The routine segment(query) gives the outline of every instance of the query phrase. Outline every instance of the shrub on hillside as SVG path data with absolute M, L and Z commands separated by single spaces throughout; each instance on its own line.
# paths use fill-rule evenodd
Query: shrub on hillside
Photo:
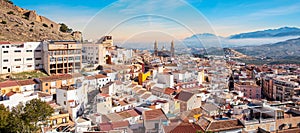
M 7 22 L 3 20 L 2 20 L 1 24 L 7 24 Z
M 7 14 L 9 14 L 10 16 L 10 14 L 14 15 L 14 12 L 12 11 L 8 11 Z

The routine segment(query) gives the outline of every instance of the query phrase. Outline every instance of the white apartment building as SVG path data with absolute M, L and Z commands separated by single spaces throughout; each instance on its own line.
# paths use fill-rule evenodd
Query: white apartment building
M 31 71 L 37 69 L 41 69 L 43 68 L 42 53 L 42 46 L 43 42 L 19 42 L 21 43 L 15 42 L 0 42 L 0 74 L 13 73 L 21 72 L 26 71 Z
M 115 54 L 112 58 L 112 62 L 115 64 L 126 64 L 130 63 L 130 59 L 131 60 L 133 56 L 133 52 L 132 49 L 117 48 L 115 52 Z
M 162 73 L 158 73 L 157 76 L 157 82 L 158 84 L 162 84 L 164 85 L 163 88 L 168 87 L 173 88 L 175 83 L 174 82 L 174 75 L 172 73 L 168 72 L 164 72 Z
M 83 63 L 96 64 L 106 64 L 106 55 L 108 54 L 108 50 L 107 52 L 106 47 L 102 44 L 83 44 L 82 47 L 82 59 Z
M 77 88 L 74 86 L 64 86 L 60 88 L 57 88 L 56 91 L 56 99 L 57 103 L 66 109 L 67 109 L 73 121 L 74 120 L 78 117 L 79 114 L 83 113 L 84 105 L 86 103 L 87 99 L 87 95 L 86 91 L 84 94 L 83 89 L 83 87 L 79 87 Z
M 107 49 L 108 47 L 112 47 L 113 45 L 113 41 L 112 36 L 103 36 L 97 43 L 87 44 L 83 44 L 82 47 L 82 61 L 83 63 L 94 64 L 98 64 L 103 65 L 101 64 L 106 64 L 106 55 L 109 55 L 109 53 Z

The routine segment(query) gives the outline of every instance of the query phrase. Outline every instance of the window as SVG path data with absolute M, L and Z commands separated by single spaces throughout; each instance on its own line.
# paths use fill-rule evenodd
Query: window
M 57 124 L 57 120 L 53 120 L 53 125 L 56 125 Z
M 46 83 L 45 86 L 48 86 L 48 83 Z
M 8 59 L 4 59 L 3 62 L 8 62 Z
M 66 105 L 66 101 L 64 101 L 64 105 Z
M 48 92 L 48 89 L 46 89 L 46 92 Z
M 20 51 L 22 50 L 16 50 L 13 52 L 18 53 L 22 52 Z
M 41 58 L 35 58 L 35 60 L 41 60 Z
M 32 65 L 27 65 L 28 68 L 32 67 Z
M 9 46 L 6 46 L 6 48 L 9 48 Z
M 73 61 L 74 58 L 73 57 L 69 57 L 69 61 Z
M 57 60 L 58 61 L 62 61 L 62 57 L 58 57 Z
M 41 50 L 35 50 L 35 52 L 41 52 Z
M 5 46 L 2 46 L 2 48 L 5 48 Z
M 29 61 L 33 59 L 32 58 L 28 58 L 25 60 Z
M 76 56 L 75 59 L 76 60 L 80 60 L 80 56 Z
M 26 50 L 26 52 L 32 52 L 32 50 Z
M 3 51 L 3 53 L 8 53 L 8 51 Z
M 14 61 L 21 61 L 20 57 L 19 59 L 14 59 Z
M 7 69 L 7 67 L 3 67 L 3 69 Z
M 62 123 L 66 123 L 66 118 L 63 118 L 62 121 Z
M 20 68 L 20 66 L 16 66 L 16 68 Z

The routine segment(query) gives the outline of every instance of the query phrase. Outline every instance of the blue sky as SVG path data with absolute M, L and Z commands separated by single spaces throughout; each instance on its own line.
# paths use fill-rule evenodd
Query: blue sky
M 83 31 L 86 39 L 94 39 L 105 34 L 113 34 L 116 38 L 123 41 L 130 40 L 140 41 L 142 36 L 144 40 L 156 38 L 167 39 L 182 39 L 197 33 L 213 33 L 222 36 L 227 36 L 238 33 L 278 27 L 289 26 L 300 27 L 300 0 L 186 0 L 188 1 L 180 0 L 121 0 L 117 1 L 109 0 L 24 0 L 11 0 L 18 6 L 31 10 L 36 10 L 38 14 L 45 16 L 57 22 L 64 22 L 73 29 Z

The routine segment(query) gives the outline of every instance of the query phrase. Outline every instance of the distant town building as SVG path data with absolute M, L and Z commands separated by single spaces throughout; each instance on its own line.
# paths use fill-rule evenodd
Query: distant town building
M 155 41 L 154 46 L 154 54 L 152 55 L 156 56 L 169 57 L 173 57 L 175 54 L 175 48 L 173 40 L 171 43 L 170 51 L 166 50 L 164 45 L 161 50 L 158 50 L 158 45 L 157 41 Z

